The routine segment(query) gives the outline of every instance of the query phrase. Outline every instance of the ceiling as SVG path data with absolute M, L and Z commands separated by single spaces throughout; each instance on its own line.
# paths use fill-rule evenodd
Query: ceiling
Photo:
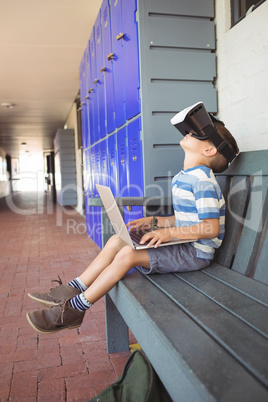
M 79 65 L 97 15 L 101 5 L 101 0 L 0 0 L 0 148 L 12 156 L 17 156 L 21 153 L 28 152 L 33 153 L 53 149 L 53 139 L 58 128 L 63 127 L 65 121 L 79 90 Z M 6 102 L 14 104 L 14 108 L 3 108 L 1 104 Z

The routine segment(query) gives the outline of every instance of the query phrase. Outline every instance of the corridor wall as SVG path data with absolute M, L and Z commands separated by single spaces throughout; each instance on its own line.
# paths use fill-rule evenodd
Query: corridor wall
M 213 84 L 216 73 L 215 59 L 214 0 L 168 0 L 164 2 L 159 0 L 103 0 L 80 65 L 80 88 L 83 147 L 86 163 L 85 196 L 90 197 L 97 197 L 96 182 L 111 186 L 114 196 L 170 196 L 171 178 L 182 168 L 183 152 L 179 145 L 180 138 L 177 131 L 170 124 L 171 117 L 183 108 L 202 100 L 209 112 L 217 113 L 216 91 Z M 100 211 L 94 208 L 94 214 L 88 219 L 88 233 L 97 232 L 100 224 Z M 125 220 L 134 219 L 142 216 L 144 210 L 140 207 L 125 211 Z M 95 239 L 101 248 L 100 239 Z

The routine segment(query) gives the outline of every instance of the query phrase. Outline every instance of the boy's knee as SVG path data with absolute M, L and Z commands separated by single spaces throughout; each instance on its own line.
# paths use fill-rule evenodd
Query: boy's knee
M 133 250 L 131 246 L 127 245 L 124 247 L 117 253 L 116 258 L 116 259 L 120 260 L 121 263 L 129 264 L 132 260 L 132 256 L 134 256 L 135 250 Z

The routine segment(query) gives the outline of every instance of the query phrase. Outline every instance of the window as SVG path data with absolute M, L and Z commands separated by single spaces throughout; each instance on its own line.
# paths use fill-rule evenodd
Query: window
M 251 12 L 252 11 L 260 5 L 267 0 L 231 0 L 231 8 L 232 26 L 233 26 L 240 21 L 246 16 L 247 12 Z

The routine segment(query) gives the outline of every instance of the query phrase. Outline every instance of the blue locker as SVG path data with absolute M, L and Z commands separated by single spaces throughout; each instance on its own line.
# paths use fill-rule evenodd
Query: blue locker
M 125 87 L 125 96 L 126 118 L 128 120 L 141 112 L 140 95 L 139 91 L 140 87 L 139 61 L 138 38 L 138 29 L 136 20 L 137 0 L 122 0 L 123 31 L 124 35 L 122 40 L 124 49 L 124 65 Z
M 91 171 L 91 175 L 90 173 L 91 179 L 90 183 L 91 185 L 89 191 L 89 193 L 90 197 L 94 197 L 95 191 L 94 193 L 95 185 L 95 179 L 96 169 L 95 152 L 95 148 L 94 146 L 90 148 L 90 155 Z
M 128 155 L 129 173 L 129 196 L 144 197 L 143 171 L 143 164 L 142 147 L 142 143 L 140 139 L 141 123 L 141 118 L 138 118 L 130 123 L 127 127 L 128 131 L 128 149 L 129 157 Z
M 95 197 L 99 197 L 99 194 L 96 188 L 96 184 L 101 184 L 101 156 L 100 143 L 98 143 L 94 145 L 95 160 L 95 164 L 94 181 L 94 185 L 93 192 Z
M 99 133 L 99 137 L 102 138 L 106 136 L 106 122 L 105 99 L 104 75 L 103 52 L 102 31 L 101 14 L 101 10 L 100 10 L 97 17 L 95 24 L 95 36 L 96 58 L 96 83 L 95 85 L 98 97 L 98 117 L 99 125 L 98 129 Z
M 126 131 L 126 127 L 125 127 L 118 131 L 117 136 L 118 163 L 119 183 L 119 196 L 121 197 L 125 197 L 129 196 L 129 180 L 128 161 L 127 138 Z
M 94 207 L 89 206 L 88 208 L 87 225 L 87 232 L 91 239 L 95 242 L 95 231 L 94 214 Z M 88 196 L 88 199 L 92 197 Z
M 94 111 L 95 107 L 94 99 L 93 84 L 91 66 L 90 44 L 90 39 L 89 41 L 86 50 L 86 65 L 87 87 L 87 97 L 88 95 L 87 104 L 88 117 L 89 123 L 88 122 L 90 138 L 89 136 L 89 146 L 93 145 L 95 141 L 94 135 L 95 119 L 95 115 Z
M 101 215 L 101 208 L 99 207 L 94 207 L 94 240 L 97 245 L 101 248 L 102 248 L 102 234 Z
M 124 69 L 123 46 L 123 41 L 121 38 L 123 34 L 122 15 L 122 7 L 121 0 L 117 0 L 111 2 L 111 22 L 112 42 L 113 64 L 114 88 L 115 110 L 115 126 L 118 127 L 125 123 L 126 119 L 125 112 L 124 88 L 125 84 L 124 79 Z
M 141 117 L 132 122 L 127 126 L 128 136 L 128 155 L 129 177 L 129 195 L 135 197 L 144 197 L 143 171 L 143 164 L 142 147 L 142 143 L 140 139 L 141 125 Z M 135 206 L 129 211 L 125 212 L 125 222 L 143 217 L 143 207 Z
M 89 193 L 89 189 L 90 171 L 90 158 L 89 151 L 87 148 L 83 153 L 83 168 L 84 186 L 84 193 L 87 194 Z
M 109 181 L 108 162 L 108 156 L 107 143 L 107 139 L 105 139 L 100 142 L 100 149 L 101 167 L 101 183 L 102 185 L 109 186 Z
M 106 114 L 107 134 L 111 133 L 115 128 L 114 113 L 114 93 L 113 70 L 113 61 L 114 60 L 110 59 L 112 53 L 111 32 L 111 24 L 110 9 L 109 0 L 104 0 L 101 7 L 102 23 L 103 47 L 103 56 L 104 54 L 103 62 L 105 82 L 105 94 L 106 110 Z
M 117 136 L 118 135 L 114 134 L 108 138 L 108 155 L 109 177 L 109 186 L 114 196 L 117 197 L 119 196 L 119 189 L 118 168 L 118 164 L 117 143 Z
M 90 117 L 92 120 L 92 140 L 93 140 L 92 144 L 99 140 L 99 126 L 98 103 L 98 94 L 96 84 L 97 84 L 96 61 L 95 37 L 95 27 L 93 27 L 90 38 L 89 42 L 90 62 L 90 89 L 89 87 L 90 95 Z
M 86 59 L 85 54 L 84 52 L 80 65 L 79 77 L 80 81 L 80 92 L 81 110 L 81 114 L 82 134 L 82 145 L 84 150 L 88 145 L 87 130 L 86 123 L 87 125 L 86 116 L 86 103 L 84 99 L 85 98 L 86 86 L 86 63 L 85 65 Z

